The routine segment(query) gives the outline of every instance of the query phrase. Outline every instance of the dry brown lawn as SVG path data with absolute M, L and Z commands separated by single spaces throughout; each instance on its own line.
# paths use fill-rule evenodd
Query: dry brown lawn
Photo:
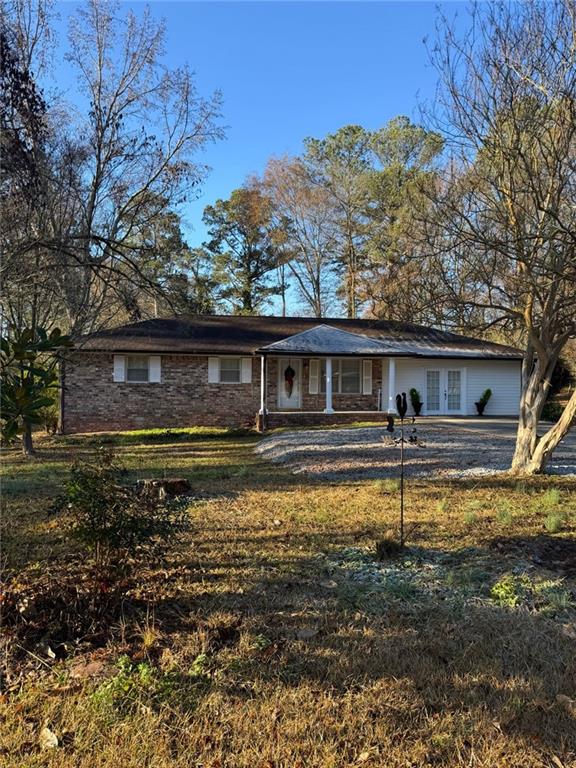
M 75 768 L 297 768 L 360 766 L 572 767 L 576 765 L 576 560 L 572 546 L 576 529 L 576 483 L 565 479 L 410 482 L 407 491 L 410 573 L 425 574 L 429 557 L 441 564 L 430 588 L 404 580 L 364 581 L 362 568 L 371 572 L 373 544 L 397 526 L 398 494 L 393 482 L 322 483 L 304 480 L 262 461 L 253 452 L 255 437 L 197 433 L 173 441 L 171 436 L 119 436 L 117 451 L 130 472 L 126 477 L 187 476 L 200 499 L 190 505 L 191 532 L 162 561 L 143 571 L 127 589 L 120 611 L 103 636 L 61 642 L 57 616 L 43 637 L 28 631 L 35 623 L 34 613 L 23 625 L 3 627 L 7 644 L 1 701 L 0 765 L 10 768 L 40 766 Z M 100 438 L 44 439 L 37 459 L 28 461 L 9 451 L 4 462 L 3 511 L 5 580 L 10 584 L 49 584 L 55 595 L 84 555 L 69 539 L 66 518 L 49 511 L 72 459 L 94 451 Z M 46 728 L 57 737 L 58 747 L 46 747 Z

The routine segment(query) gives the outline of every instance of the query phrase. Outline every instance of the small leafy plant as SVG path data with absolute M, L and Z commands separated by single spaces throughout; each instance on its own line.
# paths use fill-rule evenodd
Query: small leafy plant
M 490 591 L 490 598 L 501 607 L 514 608 L 521 605 L 540 612 L 553 615 L 560 614 L 574 607 L 574 601 L 571 592 L 563 584 L 562 580 L 549 580 L 534 582 L 525 574 L 516 575 L 508 573 L 493 585 Z
M 507 574 L 492 586 L 490 591 L 490 595 L 493 601 L 502 607 L 515 607 L 526 598 L 530 591 L 531 583 L 528 577 Z
M 488 388 L 482 393 L 479 399 L 475 404 L 477 411 L 480 416 L 483 415 L 486 406 L 492 395 L 492 390 Z
M 185 505 L 178 501 L 168 502 L 121 485 L 120 480 L 124 470 L 116 461 L 113 451 L 101 448 L 94 461 L 80 461 L 75 463 L 65 487 L 65 492 L 56 503 L 57 508 L 65 510 L 72 519 L 72 535 L 86 546 L 98 570 L 119 574 L 124 573 L 136 563 L 159 554 L 160 549 L 188 528 L 188 523 Z
M 422 409 L 423 403 L 421 396 L 419 392 L 416 388 L 412 388 L 409 390 L 409 394 L 412 407 L 416 416 L 420 415 Z
M 92 700 L 97 706 L 127 714 L 143 705 L 157 710 L 164 706 L 176 702 L 181 706 L 193 708 L 202 692 L 210 686 L 210 659 L 207 654 L 201 653 L 194 658 L 188 669 L 179 669 L 175 667 L 163 670 L 147 661 L 136 663 L 126 655 L 120 656 L 116 663 L 117 671 L 115 675 L 101 684 L 92 695 Z

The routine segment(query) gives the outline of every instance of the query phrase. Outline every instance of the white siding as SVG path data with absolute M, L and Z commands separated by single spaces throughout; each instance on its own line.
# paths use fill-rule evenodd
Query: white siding
M 507 416 L 518 415 L 519 409 L 521 374 L 521 361 L 498 361 L 476 360 L 468 362 L 467 391 L 467 403 L 468 413 L 472 414 L 476 413 L 475 403 L 487 388 L 492 389 L 492 396 L 486 407 L 485 416 Z
M 414 411 L 411 405 L 409 394 L 409 390 L 414 387 L 419 391 L 422 400 L 425 401 L 426 379 L 426 370 L 431 367 L 429 360 L 419 360 L 396 358 L 396 388 L 397 392 L 394 394 L 405 392 L 407 396 L 408 406 L 408 415 L 413 415 Z
M 406 392 L 409 404 L 408 415 L 414 414 L 409 399 L 409 389 L 415 387 L 420 393 L 422 400 L 426 403 L 426 370 L 431 368 L 444 369 L 464 369 L 463 377 L 465 392 L 465 415 L 476 415 L 475 402 L 488 387 L 493 391 L 485 411 L 486 416 L 516 416 L 519 411 L 521 361 L 476 360 L 454 359 L 454 360 L 426 358 L 422 359 L 412 359 L 396 358 L 396 391 L 394 397 L 397 393 Z M 383 360 L 381 388 L 383 408 L 387 410 L 388 398 L 388 360 Z

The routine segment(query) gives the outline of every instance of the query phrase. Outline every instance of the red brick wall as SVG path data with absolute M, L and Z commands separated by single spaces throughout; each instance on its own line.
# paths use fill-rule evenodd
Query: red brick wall
M 114 383 L 113 378 L 113 354 L 89 352 L 73 354 L 66 364 L 64 379 L 64 407 L 63 432 L 109 431 L 161 427 L 212 426 L 253 426 L 260 406 L 260 358 L 254 358 L 252 368 L 252 384 L 208 384 L 208 356 L 162 355 L 162 383 Z M 373 360 L 373 391 L 371 395 L 333 395 L 334 410 L 351 411 L 376 411 L 378 391 L 381 383 L 381 361 Z M 302 411 L 323 411 L 325 404 L 325 394 L 309 395 L 309 367 L 308 360 L 304 358 L 302 368 Z M 277 411 L 278 361 L 271 358 L 268 362 L 267 406 L 269 411 Z
M 113 378 L 113 355 L 101 353 L 82 353 L 75 355 L 66 363 L 64 381 L 64 408 L 63 429 L 66 433 L 90 431 L 108 431 L 163 427 L 210 426 L 253 426 L 260 402 L 259 381 L 260 362 L 258 358 L 253 359 L 253 375 L 251 384 L 208 384 L 208 358 L 203 356 L 162 355 L 161 383 L 114 383 Z

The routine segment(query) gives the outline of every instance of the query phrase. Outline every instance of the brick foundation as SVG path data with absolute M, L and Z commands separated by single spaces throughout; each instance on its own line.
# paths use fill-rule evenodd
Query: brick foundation
M 321 412 L 309 412 L 305 413 L 301 412 L 280 412 L 267 414 L 266 421 L 266 429 L 270 430 L 281 427 L 326 426 L 344 424 L 349 424 L 357 422 L 386 422 L 387 418 L 387 414 L 382 412 L 374 411 L 364 411 L 360 412 L 340 412 L 329 414 Z

